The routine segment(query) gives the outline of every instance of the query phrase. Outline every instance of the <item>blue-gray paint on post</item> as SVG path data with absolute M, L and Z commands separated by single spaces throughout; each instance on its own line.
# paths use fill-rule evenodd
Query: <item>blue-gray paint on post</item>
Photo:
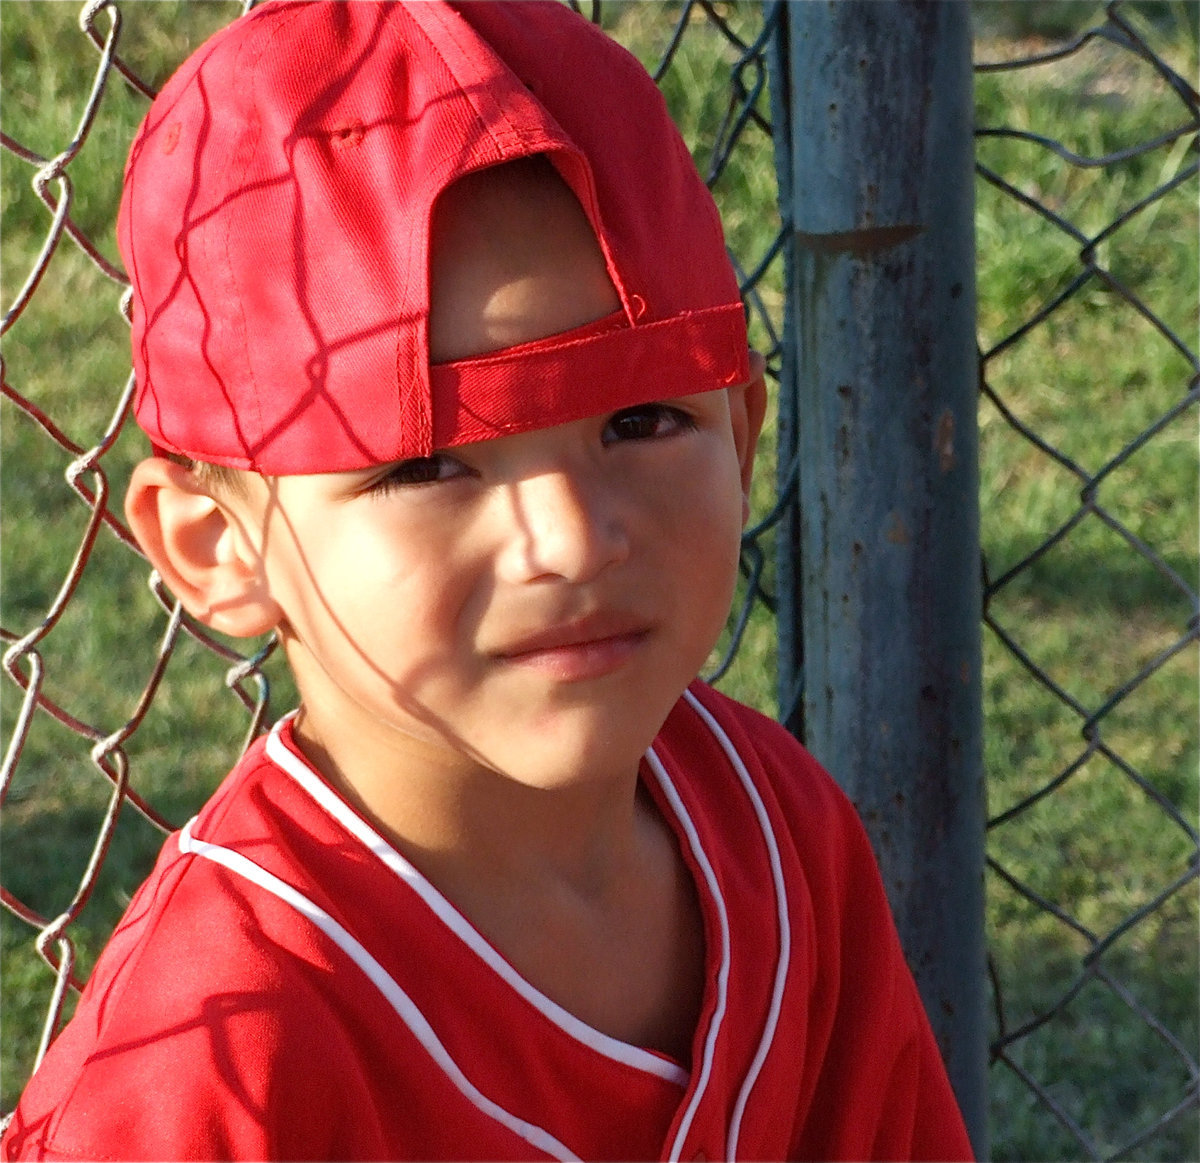
M 986 1157 L 986 979 L 983 928 L 984 799 L 981 750 L 980 563 L 978 531 L 977 378 L 974 308 L 972 81 L 969 5 L 958 0 L 814 0 L 788 6 L 790 172 L 785 183 L 794 233 L 789 292 L 794 382 L 782 386 L 795 392 L 792 439 L 799 458 L 798 593 L 804 659 L 802 713 L 806 743 L 855 800 L 876 850 L 897 923 L 980 1158 Z
M 803 632 L 800 614 L 802 602 L 799 513 L 795 498 L 797 455 L 797 412 L 796 373 L 797 331 L 795 323 L 794 260 L 795 238 L 791 229 L 792 195 L 791 159 L 792 155 L 789 13 L 792 6 L 789 0 L 774 0 L 766 17 L 774 30 L 767 44 L 770 106 L 779 209 L 786 234 L 783 250 L 785 292 L 782 325 L 779 337 L 779 391 L 777 399 L 776 424 L 777 469 L 775 486 L 780 507 L 775 546 L 777 585 L 776 589 L 777 683 L 779 718 L 802 742 L 805 738 L 803 718 Z

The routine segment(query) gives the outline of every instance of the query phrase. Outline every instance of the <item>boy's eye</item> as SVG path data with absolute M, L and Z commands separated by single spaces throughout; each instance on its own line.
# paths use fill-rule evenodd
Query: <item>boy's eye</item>
M 602 435 L 602 441 L 606 445 L 624 441 L 663 438 L 694 427 L 694 420 L 685 411 L 663 404 L 647 404 L 624 409 L 614 414 L 608 421 Z
M 410 458 L 399 462 L 370 485 L 369 492 L 383 492 L 391 489 L 423 485 L 456 478 L 468 474 L 470 470 L 460 461 L 445 453 L 434 453 L 430 456 Z

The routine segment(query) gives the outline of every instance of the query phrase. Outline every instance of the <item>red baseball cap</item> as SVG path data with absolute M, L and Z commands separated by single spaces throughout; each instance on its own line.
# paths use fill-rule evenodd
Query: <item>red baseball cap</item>
M 459 444 L 553 425 L 645 402 L 743 383 L 750 378 L 744 315 L 717 212 L 654 84 L 637 60 L 568 6 L 544 0 L 510 3 L 351 3 L 272 0 L 231 24 L 199 48 L 161 90 L 132 145 L 118 222 L 118 242 L 132 282 L 136 420 L 160 451 L 273 475 L 357 469 Z M 546 155 L 579 201 L 596 235 L 621 306 L 620 318 L 501 351 L 431 366 L 428 353 L 431 218 L 438 194 L 466 173 L 531 155 Z

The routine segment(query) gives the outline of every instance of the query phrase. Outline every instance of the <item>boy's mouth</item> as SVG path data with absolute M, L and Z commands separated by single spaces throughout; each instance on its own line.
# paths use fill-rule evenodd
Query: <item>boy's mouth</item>
M 650 629 L 645 622 L 626 617 L 596 616 L 554 627 L 523 638 L 497 652 L 495 656 L 505 663 L 538 672 L 561 681 L 577 681 L 602 677 L 619 669 L 638 652 L 650 635 Z

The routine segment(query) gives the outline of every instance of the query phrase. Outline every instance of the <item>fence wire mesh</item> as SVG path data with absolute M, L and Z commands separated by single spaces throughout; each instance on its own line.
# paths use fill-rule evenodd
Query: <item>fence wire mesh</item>
M 183 613 L 144 563 L 123 522 L 120 503 L 130 468 L 148 450 L 127 419 L 131 399 L 124 275 L 117 260 L 113 227 L 123 162 L 135 126 L 166 76 L 201 39 L 254 5 L 218 2 L 146 4 L 94 0 L 84 5 L 6 3 L 3 27 L 5 96 L 2 138 L 5 250 L 3 267 L 4 539 L 4 668 L 17 694 L 3 700 L 6 748 L 0 780 L 5 856 L 3 879 L 4 1047 L 0 1107 L 8 1112 L 52 1037 L 73 1010 L 74 996 L 134 887 L 148 871 L 163 834 L 190 817 L 246 744 L 294 695 L 270 643 L 222 641 Z M 764 46 L 774 24 L 769 7 L 693 3 L 655 5 L 574 5 L 634 51 L 662 86 L 726 217 L 755 344 L 776 371 L 782 303 L 782 231 L 775 203 Z M 727 633 L 711 661 L 712 672 L 770 711 L 774 663 L 770 618 L 762 613 L 770 569 L 769 537 L 777 516 L 768 446 L 744 550 L 744 583 Z
M 977 54 L 977 144 L 981 366 L 981 450 L 988 699 L 989 855 L 995 1031 L 992 1088 L 996 1146 L 1010 1158 L 1192 1158 L 1197 1156 L 1195 649 L 1197 631 L 1195 431 L 1197 394 L 1196 301 L 1197 104 L 1194 6 L 1064 6 L 1057 36 L 984 43 Z M 981 11 L 981 25 L 1013 14 Z

